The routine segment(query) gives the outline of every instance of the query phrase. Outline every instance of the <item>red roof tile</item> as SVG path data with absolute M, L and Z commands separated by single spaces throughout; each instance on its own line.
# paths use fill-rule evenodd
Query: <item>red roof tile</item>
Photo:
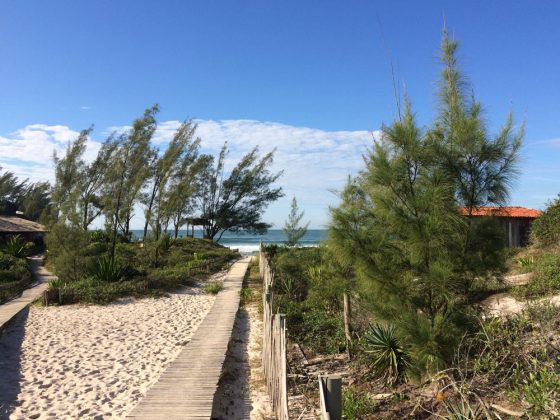
M 509 207 L 481 207 L 473 209 L 472 216 L 487 216 L 502 217 L 525 218 L 535 218 L 539 217 L 542 213 L 542 211 L 535 209 L 526 208 L 524 207 L 513 206 Z M 468 210 L 465 208 L 460 208 L 459 210 L 461 214 L 468 215 Z

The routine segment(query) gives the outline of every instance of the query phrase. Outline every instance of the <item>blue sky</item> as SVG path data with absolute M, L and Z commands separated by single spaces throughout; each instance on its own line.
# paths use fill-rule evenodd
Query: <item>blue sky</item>
M 289 196 L 270 207 L 266 218 L 280 227 L 288 210 L 290 195 L 295 194 L 315 228 L 328 222 L 327 205 L 337 203 L 330 189 L 340 187 L 345 177 L 361 168 L 361 155 L 382 123 L 391 121 L 395 113 L 390 61 L 395 65 L 398 79 L 405 85 L 421 124 L 430 124 L 436 105 L 434 90 L 439 70 L 437 58 L 443 20 L 460 41 L 460 61 L 485 109 L 489 126 L 496 130 L 511 108 L 518 121 L 526 119 L 527 131 L 520 178 L 513 193 L 512 204 L 540 207 L 560 191 L 560 48 L 560 3 L 553 1 L 421 1 L 167 1 L 120 0 L 116 1 L 34 1 L 4 0 L 0 8 L 0 165 L 32 179 L 53 178 L 49 158 L 54 148 L 59 150 L 81 129 L 95 123 L 91 153 L 110 128 L 126 125 L 154 102 L 161 104 L 159 141 L 163 146 L 176 122 L 190 116 L 199 120 L 205 149 L 213 152 L 226 138 L 232 146 L 232 159 L 256 143 L 266 150 L 278 146 L 277 168 L 287 170 L 281 182 Z

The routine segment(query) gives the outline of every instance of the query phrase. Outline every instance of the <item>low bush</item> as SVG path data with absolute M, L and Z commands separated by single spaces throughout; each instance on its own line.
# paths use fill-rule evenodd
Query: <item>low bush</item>
M 284 299 L 280 296 L 276 296 L 278 308 L 278 311 L 286 315 L 286 320 L 288 335 L 291 340 L 302 344 L 317 354 L 336 354 L 345 351 L 346 348 L 342 313 L 335 313 L 331 314 L 318 307 L 309 304 L 305 302 L 301 303 L 293 301 L 288 299 Z
M 545 254 L 538 257 L 533 264 L 533 277 L 527 285 L 520 286 L 513 289 L 514 296 L 521 298 L 534 298 L 549 294 L 560 290 L 560 255 L 554 254 Z
M 343 417 L 349 420 L 355 420 L 367 418 L 367 416 L 372 416 L 376 410 L 376 404 L 368 394 L 359 390 L 354 387 L 343 388 L 342 395 Z
M 542 246 L 547 246 L 560 245 L 560 194 L 559 197 L 548 203 L 547 207 L 543 213 L 533 223 L 531 229 L 531 233 L 533 241 Z
M 224 288 L 223 283 L 224 282 L 211 282 L 204 286 L 204 292 L 206 293 L 215 295 L 219 293 Z
M 26 249 L 26 243 L 20 235 L 16 235 L 11 237 L 10 237 L 2 247 L 2 252 L 17 258 L 23 257 Z

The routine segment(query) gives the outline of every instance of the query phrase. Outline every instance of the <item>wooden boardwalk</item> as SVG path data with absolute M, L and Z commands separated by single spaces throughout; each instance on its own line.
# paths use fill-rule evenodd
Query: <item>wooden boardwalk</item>
M 20 297 L 14 299 L 0 305 L 0 331 L 22 310 L 42 295 L 43 291 L 47 289 L 49 281 L 57 278 L 45 269 L 42 265 L 42 257 L 31 257 L 27 259 L 29 267 L 35 281 L 35 285 L 30 288 L 25 290 Z
M 240 300 L 240 292 L 243 280 L 250 261 L 250 256 L 233 264 L 224 280 L 224 288 L 218 295 L 213 306 L 201 324 L 188 344 L 168 367 L 154 386 L 148 390 L 147 394 L 127 417 L 137 419 L 211 419 L 214 394 L 216 392 Z

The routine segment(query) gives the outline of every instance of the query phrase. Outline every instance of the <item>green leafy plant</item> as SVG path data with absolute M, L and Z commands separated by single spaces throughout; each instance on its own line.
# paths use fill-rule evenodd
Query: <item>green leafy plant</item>
M 349 420 L 360 419 L 372 414 L 376 411 L 376 403 L 366 394 L 353 387 L 343 388 L 342 396 L 343 412 L 343 417 Z
M 365 352 L 371 354 L 372 358 L 371 364 L 374 371 L 378 376 L 383 378 L 388 385 L 392 385 L 398 381 L 406 378 L 406 369 L 410 366 L 409 357 L 397 336 L 396 329 L 392 326 L 386 326 L 379 324 L 372 324 L 363 336 L 363 346 Z
M 91 275 L 96 279 L 102 282 L 112 283 L 121 281 L 124 276 L 124 268 L 119 265 L 116 260 L 112 259 L 108 256 L 104 256 L 99 258 L 91 271 Z
M 4 245 L 2 249 L 3 252 L 14 257 L 19 258 L 23 257 L 26 247 L 26 243 L 20 235 L 16 235 L 9 238 Z
M 158 247 L 158 249 L 164 252 L 168 252 L 170 250 L 174 243 L 174 241 L 169 234 L 164 233 L 159 240 Z
M 219 293 L 224 288 L 223 283 L 224 282 L 212 282 L 207 284 L 204 288 L 204 292 L 206 293 L 215 295 Z
M 527 268 L 533 265 L 535 261 L 534 256 L 528 256 L 526 257 L 518 258 L 517 261 L 518 265 L 522 268 Z
M 445 418 L 449 420 L 477 420 L 482 418 L 482 410 L 480 406 L 473 407 L 462 395 L 460 400 L 455 403 L 446 402 L 445 405 L 447 411 L 447 415 Z

